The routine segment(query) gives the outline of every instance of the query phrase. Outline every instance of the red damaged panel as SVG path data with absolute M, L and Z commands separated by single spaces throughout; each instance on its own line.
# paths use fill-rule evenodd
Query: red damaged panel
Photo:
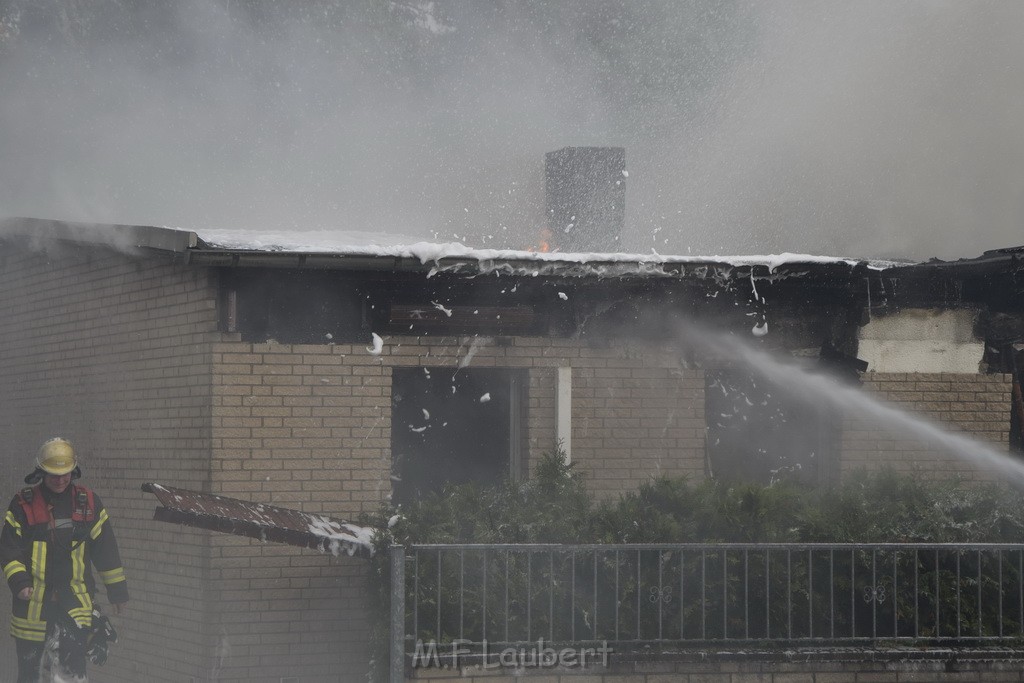
M 372 530 L 323 516 L 300 511 L 151 483 L 142 485 L 142 490 L 155 495 L 161 506 L 155 510 L 153 519 L 263 540 L 310 548 L 337 556 L 342 553 L 370 557 L 373 553 Z

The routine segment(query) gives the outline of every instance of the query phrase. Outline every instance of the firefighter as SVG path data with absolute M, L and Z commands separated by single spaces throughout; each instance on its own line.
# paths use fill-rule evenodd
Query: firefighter
M 13 594 L 10 632 L 16 640 L 19 669 L 18 683 L 37 682 L 45 642 L 50 635 L 57 634 L 59 645 L 57 656 L 62 675 L 84 678 L 90 637 L 98 622 L 106 619 L 92 608 L 96 585 L 89 565 L 94 565 L 105 587 L 108 600 L 119 615 L 128 599 L 127 583 L 108 514 L 98 496 L 90 490 L 72 482 L 82 475 L 70 442 L 58 437 L 46 441 L 39 450 L 34 471 L 25 478 L 26 487 L 16 495 L 8 508 L 0 536 L 0 566 Z

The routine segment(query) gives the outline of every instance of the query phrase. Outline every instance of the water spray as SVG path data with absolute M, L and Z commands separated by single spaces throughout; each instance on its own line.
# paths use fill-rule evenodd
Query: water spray
M 812 372 L 805 368 L 754 347 L 735 336 L 710 330 L 690 321 L 680 326 L 680 336 L 688 344 L 714 357 L 726 356 L 735 359 L 750 370 L 781 387 L 798 388 L 805 394 L 806 400 L 901 431 L 950 453 L 976 467 L 1003 474 L 1007 483 L 1024 489 L 1024 464 L 980 441 L 951 432 L 921 416 L 913 415 L 862 390 L 841 383 L 829 376 Z

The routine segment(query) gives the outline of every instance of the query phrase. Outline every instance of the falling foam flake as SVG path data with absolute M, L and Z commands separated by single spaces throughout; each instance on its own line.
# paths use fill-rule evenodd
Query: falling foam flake
M 367 347 L 367 351 L 372 355 L 381 355 L 383 348 L 383 341 L 381 337 L 376 333 L 372 333 L 372 347 Z
M 440 303 L 431 301 L 431 304 L 438 310 L 444 313 L 447 317 L 451 317 L 452 314 L 452 310 L 445 307 Z
M 751 331 L 753 335 L 757 337 L 761 337 L 765 336 L 768 332 L 768 325 L 767 321 L 762 322 L 764 323 L 755 324 Z
M 568 295 L 563 292 L 558 292 L 558 297 L 563 300 L 568 300 Z
M 485 403 L 490 401 L 491 399 L 489 392 L 481 396 L 479 400 L 481 403 Z

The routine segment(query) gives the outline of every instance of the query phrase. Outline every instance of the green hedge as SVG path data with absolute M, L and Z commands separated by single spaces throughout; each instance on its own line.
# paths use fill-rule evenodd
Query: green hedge
M 401 510 L 385 507 L 360 522 L 376 527 L 378 551 L 374 561 L 375 613 L 380 619 L 374 628 L 379 654 L 385 653 L 389 596 L 387 548 L 394 543 L 565 543 L 866 542 L 870 543 L 1019 542 L 1024 538 L 1024 495 L 997 484 L 969 484 L 956 479 L 932 481 L 891 471 L 861 472 L 827 490 L 782 483 L 768 486 L 754 484 L 728 485 L 712 480 L 693 483 L 683 479 L 658 478 L 612 501 L 597 501 L 559 451 L 543 455 L 530 481 L 487 486 L 471 484 L 456 486 Z
M 556 452 L 543 455 L 530 481 L 489 486 L 470 484 L 455 486 L 401 510 L 386 507 L 361 521 L 376 528 L 381 549 L 393 543 L 550 543 L 799 542 L 1018 542 L 1024 539 L 1024 495 L 997 484 L 969 484 L 957 479 L 933 481 L 888 470 L 856 473 L 836 487 L 820 489 L 784 483 L 727 485 L 711 480 L 693 483 L 683 478 L 658 478 L 612 501 L 597 501 L 572 467 Z

